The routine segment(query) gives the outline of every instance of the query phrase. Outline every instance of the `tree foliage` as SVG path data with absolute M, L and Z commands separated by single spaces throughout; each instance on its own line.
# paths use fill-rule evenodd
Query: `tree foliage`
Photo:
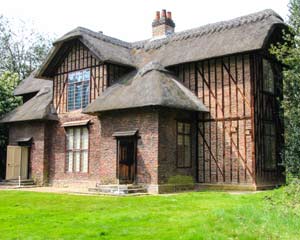
M 36 30 L 28 28 L 26 24 L 22 21 L 14 22 L 9 21 L 6 17 L 0 16 L 0 75 L 7 71 L 13 72 L 18 74 L 20 80 L 29 75 L 32 71 L 38 67 L 44 59 L 46 55 L 49 51 L 51 47 L 51 39 L 43 34 L 36 31 Z
M 279 43 L 271 48 L 271 53 L 275 55 L 280 62 L 282 62 L 284 67 L 283 72 L 283 89 L 284 97 L 282 103 L 282 107 L 284 111 L 285 135 L 285 149 L 284 153 L 285 165 L 288 174 L 300 178 L 300 0 L 290 0 L 289 7 L 289 11 L 290 13 L 288 22 L 289 26 L 289 30 L 284 32 L 284 43 Z
M 7 71 L 0 75 L 0 116 L 1 116 L 11 111 L 17 107 L 20 103 L 20 98 L 18 98 L 13 95 L 13 90 L 14 92 L 15 85 L 18 81 L 18 74 L 16 73 L 9 72 Z M 0 127 L 0 147 L 5 146 L 7 139 L 7 129 L 6 127 L 2 127 L 1 129 Z
M 50 49 L 52 40 L 47 35 L 40 33 L 33 29 L 29 29 L 24 22 L 18 21 L 11 22 L 6 18 L 0 15 L 0 119 L 5 114 L 11 111 L 18 106 L 21 102 L 19 98 L 14 97 L 13 91 L 20 81 L 26 77 L 35 69 L 39 67 L 39 66 L 45 58 Z M 5 153 L 8 137 L 8 127 L 0 124 L 0 179 L 4 176 L 5 162 Z

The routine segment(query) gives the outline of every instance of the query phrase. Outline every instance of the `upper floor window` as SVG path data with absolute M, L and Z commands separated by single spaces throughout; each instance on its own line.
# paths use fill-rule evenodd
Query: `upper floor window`
M 89 102 L 90 82 L 90 69 L 86 69 L 80 71 L 72 72 L 68 74 L 68 97 L 67 102 L 68 100 L 67 108 L 68 106 L 68 111 L 70 111 L 83 108 L 87 106 Z
M 191 167 L 191 125 L 190 123 L 182 122 L 178 122 L 177 125 L 177 167 L 182 168 L 186 168 Z
M 263 60 L 263 90 L 267 92 L 274 93 L 274 73 L 271 64 L 268 60 L 264 59 Z
M 67 171 L 70 172 L 81 172 L 85 173 L 88 172 L 88 156 L 89 138 L 88 131 L 87 127 L 74 127 L 70 128 L 67 128 L 67 157 L 66 161 L 67 165 Z

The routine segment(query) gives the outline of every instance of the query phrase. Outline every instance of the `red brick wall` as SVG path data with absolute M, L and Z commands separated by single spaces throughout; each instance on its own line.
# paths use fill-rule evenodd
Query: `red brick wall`
M 47 128 L 48 124 L 47 123 L 37 122 L 29 122 L 25 123 L 15 123 L 10 125 L 9 132 L 9 145 L 17 145 L 17 139 L 31 137 L 33 138 L 33 143 L 30 152 L 30 160 L 29 166 L 31 170 L 32 177 L 36 182 L 38 184 L 42 184 L 48 181 L 47 176 L 48 173 L 46 161 L 47 161 L 47 155 L 45 149 L 47 147 L 45 143 L 45 125 Z
M 101 151 L 101 155 L 100 174 L 101 182 L 105 183 L 116 180 L 116 139 L 112 137 L 112 134 L 117 131 L 126 131 L 136 129 L 138 129 L 140 138 L 138 141 L 137 152 L 137 183 L 158 184 L 158 118 L 158 114 L 157 110 L 151 109 L 138 109 L 134 110 L 121 111 L 103 114 L 100 116 L 101 128 L 101 143 L 100 147 Z
M 196 183 L 196 140 L 195 142 L 196 134 L 196 123 L 194 119 L 193 113 L 183 111 L 167 109 L 162 109 L 159 114 L 159 165 L 158 169 L 159 175 L 159 183 L 161 184 L 168 183 L 169 178 L 172 176 L 179 175 L 192 176 L 192 177 Z M 177 120 L 190 121 L 191 125 L 192 141 L 192 166 L 189 168 L 177 168 L 177 148 L 176 144 L 177 132 Z
M 140 183 L 157 184 L 158 141 L 158 115 L 156 110 L 132 110 L 101 114 L 100 118 L 82 114 L 78 111 L 59 115 L 60 122 L 53 127 L 52 131 L 52 135 L 50 159 L 50 182 L 54 184 L 60 184 L 69 185 L 77 183 L 87 184 L 93 187 L 96 182 L 104 184 L 111 184 L 116 183 L 116 139 L 111 135 L 117 131 L 122 131 L 135 129 L 139 129 L 139 136 L 141 137 L 138 141 L 137 164 L 137 181 Z M 61 126 L 64 122 L 82 120 L 84 119 L 91 119 L 91 123 L 89 126 L 89 169 L 88 173 L 70 173 L 66 172 L 66 155 L 65 151 L 66 143 L 66 134 L 65 129 Z
M 80 111 L 74 111 L 68 113 L 59 115 L 59 123 L 55 124 L 52 129 L 52 135 L 50 143 L 51 149 L 49 156 L 50 158 L 50 171 L 49 173 L 50 183 L 59 184 L 64 184 L 68 185 L 72 183 L 88 183 L 89 181 L 93 184 L 101 179 L 99 174 L 100 170 L 100 127 L 98 118 L 96 117 L 80 113 Z M 91 120 L 89 126 L 89 164 L 88 173 L 82 173 L 74 172 L 72 173 L 66 172 L 66 133 L 65 128 L 61 126 L 63 123 L 73 121 L 85 120 L 86 119 Z

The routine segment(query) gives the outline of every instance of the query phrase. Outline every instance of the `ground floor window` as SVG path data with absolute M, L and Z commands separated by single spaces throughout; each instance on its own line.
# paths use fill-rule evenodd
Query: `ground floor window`
M 264 157 L 264 168 L 267 170 L 272 170 L 276 169 L 276 136 L 274 123 L 264 122 L 263 126 L 264 128 L 264 135 L 263 139 L 264 143 L 263 149 Z
M 177 167 L 182 168 L 192 167 L 191 166 L 191 127 L 190 123 L 182 122 L 177 122 Z
M 67 128 L 67 152 L 66 156 L 67 156 L 66 162 L 67 168 L 67 172 L 81 172 L 85 173 L 88 172 L 88 150 L 89 142 L 88 131 L 87 127 L 73 127 L 71 128 Z

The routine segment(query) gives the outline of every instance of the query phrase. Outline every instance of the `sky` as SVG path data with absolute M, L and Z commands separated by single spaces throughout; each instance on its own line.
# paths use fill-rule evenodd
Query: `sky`
M 32 27 L 51 36 L 59 37 L 78 26 L 86 27 L 94 31 L 103 31 L 104 34 L 121 39 L 125 41 L 136 41 L 151 38 L 152 30 L 151 24 L 155 15 L 155 11 L 159 11 L 165 9 L 172 12 L 172 16 L 176 26 L 175 31 L 180 31 L 219 21 L 231 19 L 237 17 L 269 8 L 273 9 L 286 20 L 288 13 L 288 0 L 202 0 L 2 0 L 0 6 L 0 14 L 6 17 L 17 21 L 21 20 Z

